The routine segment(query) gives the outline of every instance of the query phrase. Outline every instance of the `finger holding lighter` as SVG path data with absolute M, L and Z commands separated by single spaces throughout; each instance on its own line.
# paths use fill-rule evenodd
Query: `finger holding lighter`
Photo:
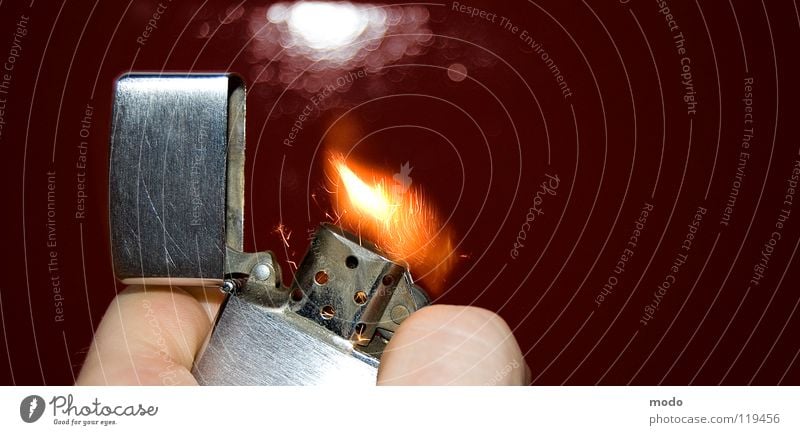
M 98 329 L 82 370 L 77 380 L 78 385 L 197 385 L 198 381 L 191 372 L 194 360 L 211 330 L 216 311 L 223 300 L 217 289 L 153 287 L 132 286 L 119 294 L 109 307 Z M 383 353 L 377 377 L 377 385 L 527 385 L 530 381 L 529 371 L 513 336 L 503 320 L 489 311 L 473 307 L 432 305 L 412 314 L 399 328 Z

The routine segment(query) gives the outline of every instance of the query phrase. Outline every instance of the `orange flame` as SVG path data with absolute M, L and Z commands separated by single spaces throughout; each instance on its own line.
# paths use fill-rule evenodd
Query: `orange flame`
M 449 231 L 443 227 L 435 211 L 428 205 L 419 189 L 411 189 L 394 181 L 391 185 L 386 181 L 393 179 L 375 171 L 354 170 L 341 155 L 334 155 L 329 161 L 337 180 L 333 185 L 335 211 L 342 225 L 373 242 L 393 260 L 407 262 L 414 276 L 424 281 L 427 290 L 438 293 L 452 265 L 453 248 Z M 368 173 L 375 180 L 371 184 L 363 180 Z

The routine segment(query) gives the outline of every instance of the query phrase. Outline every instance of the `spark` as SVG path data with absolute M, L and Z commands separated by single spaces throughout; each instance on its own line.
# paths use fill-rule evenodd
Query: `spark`
M 287 234 L 286 230 L 285 225 L 281 223 L 281 224 L 278 225 L 274 231 L 275 232 L 280 236 L 282 241 L 287 248 L 289 248 L 290 247 L 289 240 L 291 236 L 291 232 L 290 230 Z

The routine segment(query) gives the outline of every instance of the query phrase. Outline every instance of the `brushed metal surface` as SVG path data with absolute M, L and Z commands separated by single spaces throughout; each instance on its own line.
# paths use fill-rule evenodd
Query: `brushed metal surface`
M 376 381 L 378 361 L 354 350 L 350 342 L 331 333 L 288 309 L 270 309 L 247 302 L 236 296 L 230 296 L 220 314 L 214 332 L 196 361 L 193 372 L 199 383 L 206 385 L 374 385 Z
M 242 178 L 244 154 L 243 126 L 237 127 L 244 117 L 244 94 L 237 79 L 226 75 L 204 75 L 158 76 L 133 74 L 122 77 L 117 83 L 112 123 L 110 162 L 110 225 L 115 274 L 124 282 L 178 282 L 188 285 L 219 284 L 223 278 L 226 242 L 230 238 L 234 248 L 241 249 L 242 200 L 234 194 L 232 208 L 226 207 L 226 195 L 231 190 L 243 190 Z M 235 177 L 230 190 L 226 185 L 229 172 Z
M 258 273 L 251 272 L 246 280 L 235 287 L 220 311 L 211 337 L 197 357 L 193 371 L 199 383 L 207 385 L 318 385 L 322 384 L 371 385 L 375 383 L 381 354 L 396 329 L 407 315 L 428 304 L 428 300 L 423 291 L 414 285 L 408 272 L 404 267 L 383 257 L 376 247 L 332 225 L 324 224 L 315 233 L 308 251 L 295 276 L 292 294 L 302 296 L 288 301 L 289 289 L 279 289 L 280 278 L 271 272 L 278 270 L 270 253 L 249 254 L 230 252 L 229 257 L 239 271 L 252 271 L 261 266 L 269 270 L 267 281 L 256 283 Z M 330 307 L 336 315 L 324 317 L 322 307 Z M 318 272 L 325 272 L 325 283 L 319 282 Z M 364 300 L 355 300 L 355 292 L 363 292 Z

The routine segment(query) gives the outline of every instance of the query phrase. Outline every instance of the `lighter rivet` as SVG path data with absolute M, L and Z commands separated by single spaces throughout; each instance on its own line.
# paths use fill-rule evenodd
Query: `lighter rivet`
M 228 294 L 233 293 L 236 289 L 236 284 L 233 282 L 229 280 L 225 280 L 220 288 L 220 290 L 224 293 Z
M 254 278 L 260 281 L 264 281 L 268 279 L 271 275 L 271 271 L 269 267 L 265 264 L 260 264 L 255 266 L 252 273 Z

